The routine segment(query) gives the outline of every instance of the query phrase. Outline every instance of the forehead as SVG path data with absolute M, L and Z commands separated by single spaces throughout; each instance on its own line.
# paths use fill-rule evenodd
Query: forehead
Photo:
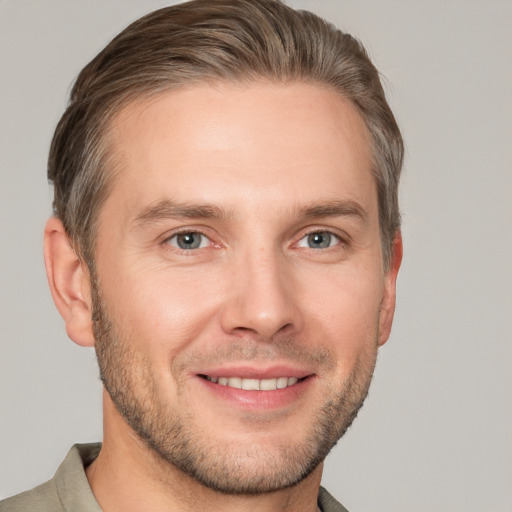
M 133 209 L 142 208 L 151 203 L 169 198 L 194 201 L 220 203 L 228 208 L 251 205 L 256 208 L 314 201 L 317 197 L 326 200 L 343 198 L 354 199 L 366 195 L 368 200 L 374 199 L 375 183 L 370 171 L 370 137 L 361 115 L 351 103 L 332 89 L 304 83 L 277 84 L 273 83 L 255 83 L 248 85 L 218 84 L 187 87 L 160 94 L 154 98 L 133 102 L 124 108 L 111 125 L 109 135 L 116 171 L 111 200 L 123 200 Z

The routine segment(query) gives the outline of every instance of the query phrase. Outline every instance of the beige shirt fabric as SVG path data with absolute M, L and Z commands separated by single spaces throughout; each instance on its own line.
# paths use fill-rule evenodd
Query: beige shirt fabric
M 101 448 L 101 443 L 92 443 L 90 444 L 77 444 L 73 446 L 51 480 L 33 489 L 14 496 L 0 502 L 0 512 L 103 512 L 95 498 L 90 487 L 84 470 L 98 455 Z M 349 512 L 339 503 L 324 489 L 320 488 L 318 501 L 320 509 L 324 512 Z

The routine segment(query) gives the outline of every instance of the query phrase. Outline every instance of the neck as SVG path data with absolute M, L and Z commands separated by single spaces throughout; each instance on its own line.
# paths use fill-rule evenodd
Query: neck
M 104 512 L 133 512 L 143 510 L 150 510 L 157 512 L 172 510 L 178 512 L 201 510 L 220 512 L 231 510 L 258 512 L 316 512 L 322 465 L 318 467 L 305 479 L 296 486 L 275 492 L 256 495 L 227 495 L 207 488 L 169 463 L 164 461 L 141 440 L 124 421 L 115 408 L 108 394 L 104 390 L 104 433 L 103 446 L 99 456 L 86 470 L 87 477 L 96 499 Z

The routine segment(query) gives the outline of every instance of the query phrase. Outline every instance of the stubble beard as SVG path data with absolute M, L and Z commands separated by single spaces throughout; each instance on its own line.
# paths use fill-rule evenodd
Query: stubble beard
M 227 438 L 224 444 L 208 441 L 195 426 L 194 419 L 190 412 L 179 411 L 164 400 L 144 355 L 137 351 L 129 336 L 121 337 L 117 327 L 107 314 L 96 279 L 92 275 L 93 326 L 100 377 L 116 408 L 126 422 L 151 451 L 164 461 L 170 464 L 206 487 L 221 493 L 235 495 L 253 495 L 273 492 L 297 485 L 315 470 L 351 425 L 367 396 L 376 360 L 377 350 L 364 360 L 360 360 L 348 378 L 337 390 L 331 388 L 323 404 L 314 412 L 308 425 L 296 425 L 308 429 L 300 446 L 287 444 L 275 446 L 269 451 L 267 446 L 235 446 Z

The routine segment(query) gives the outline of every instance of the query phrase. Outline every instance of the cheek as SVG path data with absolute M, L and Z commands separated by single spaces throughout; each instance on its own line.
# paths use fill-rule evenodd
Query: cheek
M 311 316 L 315 321 L 316 329 L 324 334 L 324 339 L 333 351 L 339 354 L 339 359 L 343 361 L 354 360 L 369 347 L 374 348 L 377 338 L 378 323 L 380 304 L 382 297 L 382 277 L 377 271 L 344 269 L 321 276 L 322 286 L 317 275 L 315 297 L 310 297 Z
M 161 359 L 163 350 L 172 354 L 199 337 L 200 333 L 206 330 L 208 324 L 215 315 L 218 308 L 217 301 L 218 294 L 214 293 L 216 278 L 211 273 L 188 270 L 174 270 L 153 268 L 149 270 L 131 268 L 125 272 L 117 272 L 114 279 L 105 281 L 104 297 L 109 311 L 123 331 L 129 333 L 133 343 L 145 345 L 145 350 L 153 354 Z

